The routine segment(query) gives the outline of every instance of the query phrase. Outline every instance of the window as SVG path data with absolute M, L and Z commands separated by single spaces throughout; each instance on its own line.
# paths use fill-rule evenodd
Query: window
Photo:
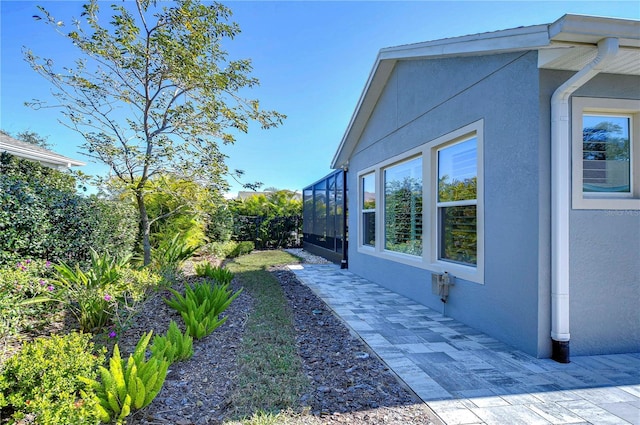
M 474 138 L 438 149 L 438 190 L 437 199 L 438 243 L 438 259 L 469 265 L 477 265 L 477 214 L 476 210 L 477 200 L 477 139 Z
M 362 196 L 361 200 L 362 218 L 362 245 L 375 246 L 375 229 L 376 225 L 375 218 L 376 201 L 375 178 L 375 174 L 372 173 L 362 177 Z
M 579 209 L 640 209 L 640 203 L 640 118 L 640 101 L 616 99 L 573 98 L 572 128 L 573 172 L 572 177 L 573 207 Z
M 484 272 L 483 155 L 484 121 L 480 120 L 361 171 L 359 175 L 359 237 L 358 250 L 362 253 L 436 272 L 448 271 L 458 278 L 479 283 L 484 283 Z
M 422 158 L 418 157 L 384 169 L 384 183 L 385 193 L 384 197 L 385 249 L 391 251 L 420 256 L 422 252 L 422 166 Z

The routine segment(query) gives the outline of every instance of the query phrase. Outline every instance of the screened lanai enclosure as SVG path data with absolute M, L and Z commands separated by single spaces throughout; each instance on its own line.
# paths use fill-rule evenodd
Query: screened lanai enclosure
M 341 264 L 344 269 L 347 265 L 347 257 L 346 200 L 345 179 L 346 173 L 342 170 L 337 170 L 311 185 L 303 189 L 303 246 L 305 250 Z

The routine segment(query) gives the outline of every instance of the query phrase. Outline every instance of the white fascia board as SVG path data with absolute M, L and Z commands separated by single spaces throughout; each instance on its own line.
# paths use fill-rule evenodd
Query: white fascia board
M 604 38 L 617 38 L 620 47 L 640 47 L 640 21 L 637 20 L 568 14 L 562 17 L 553 23 L 549 25 L 549 38 L 553 41 L 565 41 L 575 43 L 585 43 L 594 45 Z
M 26 159 L 43 163 L 48 166 L 63 166 L 69 168 L 73 166 L 84 166 L 86 163 L 68 158 L 61 155 L 50 155 L 43 152 L 22 148 L 18 146 L 7 144 L 0 142 L 0 152 L 6 152 L 15 156 Z
M 476 55 L 500 53 L 512 51 L 533 50 L 549 45 L 548 25 L 537 25 L 533 26 L 465 36 L 387 48 L 380 51 L 380 58 L 400 60 L 405 59 L 436 58 L 450 56 Z

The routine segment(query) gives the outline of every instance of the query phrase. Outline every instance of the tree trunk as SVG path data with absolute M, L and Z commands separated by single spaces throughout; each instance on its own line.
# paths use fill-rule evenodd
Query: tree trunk
M 142 237 L 144 260 L 145 267 L 151 263 L 151 255 L 150 232 L 150 223 L 148 215 L 144 201 L 144 197 L 142 193 L 138 192 L 135 194 L 139 212 Z

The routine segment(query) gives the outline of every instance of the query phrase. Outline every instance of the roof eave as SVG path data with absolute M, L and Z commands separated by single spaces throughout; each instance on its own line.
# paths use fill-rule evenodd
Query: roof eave
M 15 156 L 26 159 L 57 167 L 60 166 L 68 168 L 75 166 L 84 166 L 86 163 L 62 156 L 63 155 L 50 155 L 32 150 L 20 148 L 20 147 L 0 142 L 0 152 L 6 152 Z
M 506 53 L 516 51 L 545 49 L 563 43 L 582 43 L 595 44 L 604 37 L 617 37 L 621 46 L 640 47 L 640 21 L 567 14 L 551 24 L 538 25 L 412 44 L 381 49 L 377 57 L 350 121 L 332 161 L 331 168 L 335 169 L 346 166 L 382 91 L 398 60 L 433 59 L 448 57 Z

